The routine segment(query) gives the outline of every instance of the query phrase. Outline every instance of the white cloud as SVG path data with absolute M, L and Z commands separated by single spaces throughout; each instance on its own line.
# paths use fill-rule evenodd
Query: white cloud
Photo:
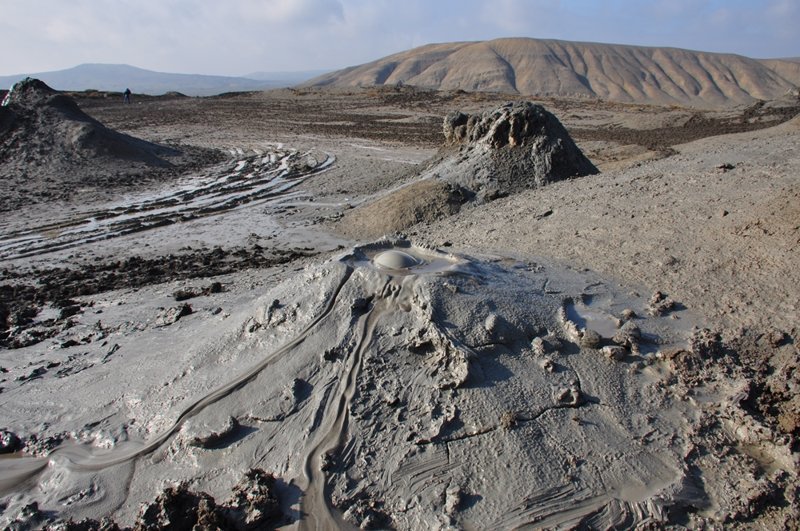
M 759 56 L 800 55 L 796 28 L 800 26 L 800 3 L 795 0 L 655 0 L 648 2 L 629 0 L 598 1 L 588 0 L 370 0 L 110 0 L 3 0 L 0 30 L 5 45 L 0 75 L 65 68 L 84 62 L 127 63 L 162 71 L 237 74 L 258 70 L 302 70 L 358 64 L 425 43 L 487 39 L 505 36 L 523 36 L 684 47 Z
M 240 0 L 239 2 L 227 4 L 234 9 L 239 9 L 246 15 L 274 24 L 295 24 L 322 23 L 336 21 L 342 21 L 344 16 L 344 10 L 341 2 L 336 0 Z

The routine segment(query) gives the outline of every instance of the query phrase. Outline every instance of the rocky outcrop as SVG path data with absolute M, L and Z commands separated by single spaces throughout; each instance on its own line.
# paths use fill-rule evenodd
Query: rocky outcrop
M 540 185 L 554 180 L 597 173 L 595 166 L 583 155 L 559 120 L 542 106 L 528 101 L 520 101 L 506 104 L 496 109 L 475 115 L 469 115 L 458 111 L 448 114 L 444 120 L 443 130 L 446 143 L 464 148 L 470 152 L 475 145 L 496 151 L 507 147 L 506 153 L 520 165 L 520 169 L 529 171 L 525 186 Z

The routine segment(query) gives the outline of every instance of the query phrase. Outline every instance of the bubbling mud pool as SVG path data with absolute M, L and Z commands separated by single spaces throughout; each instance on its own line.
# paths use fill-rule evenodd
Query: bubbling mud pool
M 407 271 L 421 263 L 413 256 L 405 252 L 397 250 L 387 250 L 376 255 L 373 260 L 374 264 L 379 267 L 390 270 L 402 270 Z
M 0 460 L 0 482 L 8 512 L 34 500 L 63 518 L 112 515 L 124 520 L 136 517 L 127 506 L 151 498 L 165 479 L 186 480 L 213 491 L 223 470 L 243 470 L 258 465 L 285 479 L 286 515 L 304 530 L 370 524 L 405 529 L 441 525 L 506 528 L 529 524 L 552 525 L 626 526 L 665 518 L 667 509 L 697 495 L 685 482 L 686 431 L 694 416 L 690 406 L 672 401 L 659 384 L 661 371 L 650 367 L 652 360 L 632 343 L 652 335 L 676 343 L 685 333 L 670 326 L 671 316 L 648 316 L 643 299 L 626 321 L 642 333 L 625 335 L 627 343 L 617 346 L 606 329 L 590 344 L 581 340 L 589 333 L 569 318 L 568 307 L 592 295 L 592 312 L 617 311 L 614 285 L 591 274 L 538 263 L 496 257 L 474 258 L 454 255 L 396 240 L 362 246 L 338 258 L 308 269 L 268 291 L 255 308 L 245 309 L 211 341 L 192 343 L 198 365 L 224 357 L 228 361 L 216 387 L 200 392 L 190 370 L 163 375 L 169 382 L 134 414 L 170 410 L 168 422 L 140 441 L 118 439 L 104 450 L 70 440 L 43 456 Z M 73 419 L 37 418 L 37 423 L 68 432 Z M 612 344 L 625 354 L 611 359 L 599 350 Z M 26 400 L 26 387 L 9 394 L 9 403 Z M 13 417 L 9 421 L 24 438 L 26 422 Z M 84 401 L 77 378 L 72 387 L 76 403 Z M 122 399 L 109 401 L 124 409 L 126 390 L 114 390 Z M 211 439 L 224 442 L 221 446 L 196 443 Z M 46 391 L 51 383 L 44 379 L 35 384 Z M 117 419 L 135 415 L 123 411 L 110 416 Z M 637 303 L 626 294 L 625 305 Z
M 371 268 L 390 276 L 417 276 L 435 274 L 444 275 L 469 272 L 469 261 L 455 256 L 434 250 L 416 246 L 402 240 L 391 244 L 380 244 L 366 245 L 358 248 L 349 256 L 344 259 L 355 268 L 364 267 Z

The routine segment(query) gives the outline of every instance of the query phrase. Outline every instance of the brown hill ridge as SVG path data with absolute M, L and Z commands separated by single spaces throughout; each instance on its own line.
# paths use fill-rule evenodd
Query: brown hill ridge
M 800 71 L 788 60 L 759 61 L 738 55 L 702 52 L 671 48 L 662 48 L 522 38 L 508 38 L 489 41 L 431 44 L 389 56 L 373 62 L 327 74 L 309 81 L 306 85 L 344 87 L 405 84 L 443 90 L 494 91 L 540 96 L 588 97 L 617 101 L 716 107 L 777 98 L 800 84 Z

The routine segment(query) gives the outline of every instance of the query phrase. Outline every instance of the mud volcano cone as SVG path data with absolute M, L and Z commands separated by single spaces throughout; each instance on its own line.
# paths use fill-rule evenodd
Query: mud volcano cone
M 82 485 L 91 484 L 97 492 L 124 491 L 129 504 L 148 502 L 166 479 L 191 481 L 199 491 L 228 492 L 225 479 L 257 466 L 282 479 L 276 495 L 304 530 L 344 527 L 415 529 L 454 525 L 461 528 L 509 529 L 528 524 L 544 527 L 630 528 L 644 522 L 666 522 L 668 513 L 702 501 L 702 491 L 688 478 L 686 434 L 693 429 L 691 407 L 665 392 L 658 369 L 631 368 L 669 342 L 686 338 L 668 316 L 634 318 L 618 331 L 616 317 L 622 307 L 646 317 L 645 302 L 617 292 L 601 278 L 534 263 L 451 255 L 394 240 L 361 247 L 305 271 L 270 290 L 250 308 L 220 324 L 217 338 L 184 347 L 197 353 L 191 368 L 145 399 L 135 421 L 146 429 L 143 441 L 127 436 L 103 451 L 71 442 L 47 456 L 0 469 L 6 488 L 21 488 L 14 504 L 35 501 L 44 509 L 62 510 L 59 500 Z M 96 516 L 116 498 L 76 502 L 68 509 L 73 517 Z M 71 417 L 55 420 L 54 430 L 68 431 Z
M 27 78 L 13 86 L 2 105 L 16 115 L 12 132 L 15 140 L 33 142 L 33 136 L 38 142 L 50 146 L 49 156 L 54 159 L 69 157 L 103 157 L 133 161 L 155 166 L 169 166 L 161 156 L 175 154 L 173 150 L 113 131 L 82 111 L 73 99 L 52 89 L 40 80 Z
M 175 165 L 187 162 L 188 155 L 174 148 L 153 143 L 110 129 L 84 112 L 72 97 L 56 91 L 37 79 L 27 78 L 13 86 L 0 107 L 0 210 L 51 199 L 67 199 L 82 188 L 97 186 L 125 186 L 141 183 L 142 178 L 171 172 Z

